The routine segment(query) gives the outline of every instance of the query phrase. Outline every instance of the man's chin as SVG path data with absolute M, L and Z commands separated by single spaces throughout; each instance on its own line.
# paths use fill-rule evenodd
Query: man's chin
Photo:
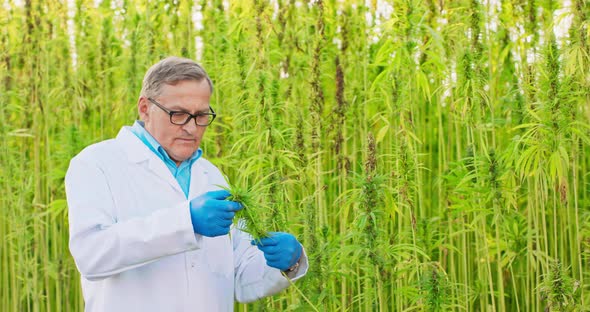
M 177 162 L 179 161 L 181 162 L 190 158 L 191 158 L 194 153 L 197 149 L 193 149 L 195 150 L 188 150 L 177 153 L 173 156 L 174 155 L 170 155 L 170 156 L 173 160 Z

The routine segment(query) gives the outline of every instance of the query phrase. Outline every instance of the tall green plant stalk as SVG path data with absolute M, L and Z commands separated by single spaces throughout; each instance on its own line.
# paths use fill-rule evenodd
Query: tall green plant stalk
M 381 245 L 383 239 L 380 233 L 380 224 L 383 220 L 382 205 L 382 196 L 380 191 L 383 184 L 380 177 L 377 173 L 377 157 L 376 152 L 375 139 L 370 132 L 367 138 L 367 154 L 365 162 L 364 177 L 360 199 L 359 213 L 362 215 L 361 228 L 364 238 L 362 245 L 366 249 L 365 253 L 368 254 L 368 263 L 365 268 L 365 281 L 366 289 L 369 289 L 369 294 L 365 296 L 365 309 L 383 311 L 386 307 L 383 296 L 383 283 L 382 278 L 387 276 Z

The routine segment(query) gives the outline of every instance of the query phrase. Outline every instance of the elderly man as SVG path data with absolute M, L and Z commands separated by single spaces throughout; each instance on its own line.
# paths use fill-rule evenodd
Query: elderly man
M 220 171 L 203 157 L 199 146 L 205 131 L 217 116 L 210 104 L 212 82 L 204 70 L 192 60 L 171 56 L 152 66 L 145 75 L 137 106 L 141 120 L 122 128 L 116 138 L 90 145 L 72 159 L 66 177 L 66 191 L 69 210 L 70 232 L 70 249 L 82 277 L 82 287 L 87 311 L 233 311 L 234 300 L 248 302 L 277 293 L 289 286 L 289 279 L 296 280 L 307 272 L 307 259 L 301 245 L 292 234 L 277 232 L 256 244 L 247 233 L 231 227 L 235 212 L 243 208 L 239 203 L 225 200 L 230 194 L 215 185 L 227 185 Z

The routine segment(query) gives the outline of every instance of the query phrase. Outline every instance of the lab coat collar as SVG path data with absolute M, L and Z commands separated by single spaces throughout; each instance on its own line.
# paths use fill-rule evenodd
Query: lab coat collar
M 153 156 L 157 157 L 143 142 L 132 133 L 129 126 L 124 126 L 119 132 L 117 136 L 117 141 L 121 142 L 123 147 L 127 154 L 129 161 L 133 163 L 139 163 L 146 160 L 154 158 Z

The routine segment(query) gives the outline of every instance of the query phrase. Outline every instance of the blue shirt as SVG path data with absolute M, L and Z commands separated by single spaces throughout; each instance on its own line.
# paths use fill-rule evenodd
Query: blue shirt
M 172 160 L 164 149 L 144 127 L 144 122 L 137 120 L 131 128 L 131 132 L 135 134 L 142 142 L 164 162 L 177 181 L 187 198 L 191 179 L 191 169 L 192 165 L 202 154 L 201 147 L 188 159 L 184 161 L 177 167 L 175 160 Z

